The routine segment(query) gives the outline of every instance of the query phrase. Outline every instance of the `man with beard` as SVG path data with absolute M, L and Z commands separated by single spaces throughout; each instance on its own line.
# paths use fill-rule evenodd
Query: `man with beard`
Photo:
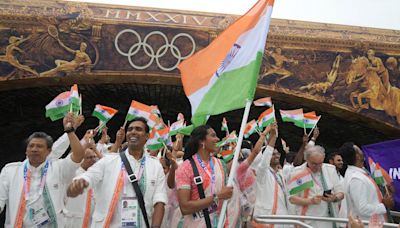
M 347 167 L 344 179 L 344 191 L 345 189 L 347 207 L 343 209 L 347 209 L 346 213 L 341 214 L 350 214 L 355 217 L 356 216 L 363 220 L 369 220 L 373 214 L 378 215 L 381 221 L 386 220 L 387 222 L 387 209 L 390 209 L 394 207 L 394 203 L 392 194 L 388 192 L 383 196 L 379 188 L 364 166 L 364 155 L 360 148 L 352 142 L 347 142 L 342 145 L 339 150 Z
M 129 177 L 121 156 L 106 156 L 91 167 L 84 173 L 75 178 L 73 182 L 69 186 L 67 194 L 70 197 L 75 197 L 83 192 L 86 187 L 93 188 L 97 199 L 99 199 L 96 204 L 92 219 L 92 227 L 146 227 L 148 222 L 153 227 L 160 227 L 164 214 L 164 207 L 167 202 L 166 185 L 165 177 L 162 166 L 157 159 L 150 156 L 145 153 L 145 145 L 149 137 L 149 129 L 146 118 L 138 117 L 133 120 L 128 126 L 126 133 L 126 137 L 128 144 L 128 148 L 120 153 L 125 153 L 129 164 L 132 168 L 134 175 Z M 138 196 L 134 190 L 131 182 L 137 182 L 143 196 L 145 211 L 141 211 Z M 123 207 L 123 201 L 127 201 L 127 207 Z M 148 221 L 145 221 L 145 214 L 147 214 Z
M 340 180 L 343 180 L 343 176 L 341 175 L 340 171 L 342 171 L 343 167 L 343 160 L 341 155 L 340 154 L 335 152 L 331 154 L 328 161 L 329 161 L 329 164 L 334 165 L 336 168 L 336 170 Z

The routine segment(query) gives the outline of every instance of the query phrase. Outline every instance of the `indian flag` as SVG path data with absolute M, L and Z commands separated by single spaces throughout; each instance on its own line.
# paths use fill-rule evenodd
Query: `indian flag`
M 100 121 L 104 122 L 108 122 L 118 111 L 116 109 L 109 107 L 98 104 L 95 107 L 94 112 L 93 110 L 92 116 L 97 117 Z
M 183 86 L 186 95 L 191 103 L 192 117 L 192 123 L 197 126 L 205 123 L 207 115 L 215 115 L 244 107 L 247 100 L 252 100 L 254 96 L 267 37 L 272 10 L 274 0 L 259 0 L 248 12 L 231 25 L 223 32 L 207 47 L 201 50 L 191 57 L 182 62 L 179 66 Z
M 158 141 L 166 145 L 168 145 L 170 142 L 169 134 L 170 128 L 168 127 L 161 129 L 156 132 L 158 139 Z
M 383 176 L 382 169 L 378 163 L 376 163 L 376 168 L 374 174 L 373 172 L 373 177 L 377 185 L 384 185 L 382 186 L 386 185 L 385 180 Z
M 226 163 L 230 161 L 234 156 L 234 150 L 230 148 L 231 149 L 223 150 L 220 152 L 219 152 L 217 156 L 220 158 L 222 158 Z
M 288 185 L 288 191 L 290 195 L 293 195 L 301 192 L 312 187 L 313 187 L 314 184 L 310 173 L 308 170 L 304 170 L 296 175 L 290 180 L 289 181 L 287 187 Z
M 221 141 L 217 143 L 217 147 L 221 147 L 230 143 L 236 143 L 238 139 L 236 133 L 236 131 L 232 131 L 228 136 Z
M 178 134 L 180 129 L 184 127 L 184 119 L 180 119 L 182 120 L 179 120 L 175 122 L 170 126 L 170 130 L 169 135 L 172 136 Z
M 253 104 L 256 106 L 266 106 L 270 107 L 272 106 L 272 102 L 271 97 L 264 97 L 266 98 L 261 98 L 254 101 Z
M 155 109 L 150 106 L 143 104 L 137 101 L 132 100 L 131 104 L 126 117 L 126 121 L 130 121 L 137 117 L 142 117 L 146 119 L 147 119 L 147 123 L 150 128 L 152 128 L 158 123 L 159 119 L 157 115 L 152 112 Z
M 252 120 L 246 124 L 244 132 L 244 137 L 247 138 L 251 136 L 252 134 L 257 132 L 258 130 L 258 125 L 257 123 L 254 119 Z
M 275 116 L 274 107 L 272 107 L 268 109 L 261 114 L 258 119 L 258 125 L 259 129 L 262 129 L 273 123 L 275 120 Z
M 70 92 L 70 103 L 72 104 L 72 108 L 73 112 L 77 112 L 81 110 L 80 109 L 81 102 L 78 90 L 78 88 L 77 84 L 75 84 L 71 87 Z
M 288 110 L 280 110 L 280 112 L 283 122 L 291 122 L 295 123 L 296 126 L 302 126 L 303 128 L 304 122 L 303 124 L 304 117 L 303 113 L 303 109 L 301 108 L 302 109 Z
M 371 157 L 368 157 L 368 161 L 371 175 L 377 184 L 385 185 L 389 183 L 392 183 L 393 181 L 391 177 L 387 172 L 386 170 L 381 167 L 378 163 L 375 163 Z M 382 182 L 381 175 L 383 179 L 383 181 Z
M 229 131 L 226 118 L 224 117 L 223 117 L 221 129 L 221 131 L 224 131 L 228 133 Z
M 311 129 L 315 127 L 319 121 L 321 117 L 316 115 L 315 112 L 307 112 L 309 113 L 304 113 L 304 115 L 303 124 L 299 123 L 300 122 L 295 122 L 295 125 L 302 128 L 311 128 Z
M 149 139 L 147 140 L 146 145 L 147 149 L 150 150 L 158 150 L 164 147 L 163 143 L 158 140 L 159 138 L 159 134 L 157 133 L 157 129 L 153 128 L 150 133 Z
M 46 111 L 45 116 L 50 118 L 53 122 L 64 117 L 66 113 L 68 113 L 70 109 L 70 91 L 67 91 L 60 94 L 56 97 L 45 107 Z

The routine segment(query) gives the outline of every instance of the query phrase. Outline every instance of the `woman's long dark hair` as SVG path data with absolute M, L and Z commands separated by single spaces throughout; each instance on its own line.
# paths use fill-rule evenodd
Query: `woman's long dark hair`
M 208 125 L 201 125 L 203 126 L 196 127 L 192 132 L 190 137 L 185 146 L 184 160 L 186 160 L 188 159 L 198 152 L 198 150 L 200 143 L 201 140 L 205 140 L 206 136 L 208 133 L 208 129 L 212 128 Z

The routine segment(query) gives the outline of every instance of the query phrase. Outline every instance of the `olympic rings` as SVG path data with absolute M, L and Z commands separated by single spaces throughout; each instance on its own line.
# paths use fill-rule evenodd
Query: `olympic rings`
M 195 41 L 192 36 L 186 33 L 182 33 L 176 34 L 169 43 L 168 37 L 162 32 L 160 31 L 153 31 L 149 33 L 144 37 L 143 42 L 139 33 L 134 30 L 130 29 L 125 29 L 120 31 L 115 38 L 114 43 L 117 52 L 123 56 L 127 57 L 129 62 L 132 67 L 136 69 L 141 70 L 148 68 L 155 61 L 158 67 L 164 71 L 171 71 L 177 68 L 177 67 L 183 60 L 188 58 L 195 52 L 196 46 Z M 121 35 L 126 33 L 132 34 L 137 38 L 137 42 L 132 45 L 127 52 L 123 52 L 119 47 L 119 39 Z M 189 54 L 182 56 L 181 50 L 174 44 L 178 38 L 187 38 L 192 44 L 192 48 Z M 138 65 L 134 63 L 132 59 L 142 48 L 144 52 L 150 59 L 146 64 L 142 65 Z M 161 63 L 160 58 L 164 57 L 167 53 L 169 49 L 173 57 L 177 59 L 176 63 L 173 66 L 169 67 L 162 66 Z M 163 37 L 163 45 L 154 50 L 152 46 L 148 42 L 149 38 L 154 35 Z

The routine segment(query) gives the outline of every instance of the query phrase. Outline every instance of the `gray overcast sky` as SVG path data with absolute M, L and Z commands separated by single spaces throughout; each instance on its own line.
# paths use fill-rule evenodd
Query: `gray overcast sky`
M 272 16 L 274 18 L 288 19 L 350 25 L 400 30 L 400 0 L 275 0 L 274 9 Z M 235 14 L 244 14 L 257 0 L 77 0 L 79 1 L 136 6 L 141 6 L 163 8 L 222 13 Z

